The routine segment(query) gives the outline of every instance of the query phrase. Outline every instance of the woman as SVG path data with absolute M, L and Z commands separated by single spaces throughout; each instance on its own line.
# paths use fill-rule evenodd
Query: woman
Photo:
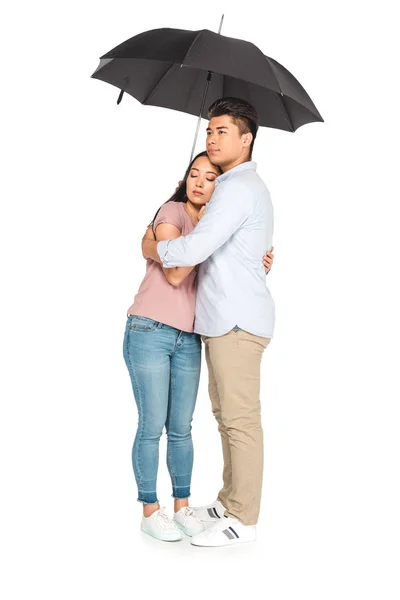
M 174 541 L 182 538 L 181 530 L 190 537 L 204 530 L 204 526 L 196 517 L 188 502 L 193 464 L 193 447 L 191 435 L 191 423 L 199 385 L 201 358 L 201 337 L 193 332 L 197 278 L 197 266 L 166 269 L 148 258 L 145 276 L 128 314 L 124 342 L 124 356 L 130 375 L 139 417 L 139 422 L 132 453 L 133 467 L 138 489 L 138 501 L 143 503 L 142 531 L 160 540 Z M 152 223 L 156 240 L 176 238 L 190 233 L 201 218 L 214 190 L 215 180 L 222 172 L 208 160 L 207 152 L 203 152 L 194 158 L 176 192 L 157 212 Z M 159 442 L 164 426 L 168 435 L 167 464 L 171 479 L 174 502 L 174 516 L 172 520 L 159 505 L 156 488 L 159 453 Z M 263 264 L 272 264 L 272 254 L 268 262 Z

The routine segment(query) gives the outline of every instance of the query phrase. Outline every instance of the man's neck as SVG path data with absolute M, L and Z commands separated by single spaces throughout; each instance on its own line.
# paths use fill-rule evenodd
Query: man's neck
M 250 162 L 248 161 L 252 160 L 248 157 L 244 158 L 240 158 L 234 161 L 228 165 L 221 166 L 221 169 L 223 173 L 224 173 L 236 167 L 237 166 L 246 162 Z

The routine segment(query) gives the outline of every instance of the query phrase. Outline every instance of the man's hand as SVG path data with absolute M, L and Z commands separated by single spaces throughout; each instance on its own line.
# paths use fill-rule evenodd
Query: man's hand
M 272 247 L 270 251 L 266 252 L 266 253 L 263 258 L 263 263 L 265 270 L 266 273 L 268 273 L 271 268 L 273 263 L 274 257 L 273 253 L 274 247 Z

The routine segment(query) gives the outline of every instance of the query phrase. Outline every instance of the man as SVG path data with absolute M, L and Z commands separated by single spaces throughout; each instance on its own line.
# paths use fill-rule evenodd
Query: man
M 196 509 L 196 516 L 201 520 L 214 522 L 207 530 L 191 538 L 191 543 L 200 546 L 222 546 L 255 540 L 261 497 L 263 465 L 263 438 L 260 409 L 260 367 L 262 355 L 273 334 L 275 316 L 273 300 L 265 283 L 265 273 L 260 257 L 271 247 L 273 228 L 273 208 L 268 190 L 256 172 L 256 164 L 250 160 L 258 127 L 257 111 L 248 103 L 236 98 L 223 98 L 215 102 L 209 109 L 209 125 L 207 129 L 207 150 L 210 160 L 221 168 L 223 174 L 217 178 L 215 190 L 202 219 L 191 234 L 172 240 L 158 242 L 144 239 L 142 247 L 144 255 L 160 262 L 167 267 L 200 265 L 196 304 L 194 331 L 200 334 L 204 343 L 209 375 L 209 392 L 221 435 L 224 461 L 223 484 L 216 501 L 208 506 Z

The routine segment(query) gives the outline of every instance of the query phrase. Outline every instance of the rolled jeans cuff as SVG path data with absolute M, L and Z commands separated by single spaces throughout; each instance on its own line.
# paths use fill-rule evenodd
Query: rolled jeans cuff
M 190 476 L 181 476 L 179 477 L 175 477 L 172 483 L 173 492 L 172 496 L 177 499 L 184 499 L 190 497 Z
M 184 486 L 186 487 L 182 487 L 176 488 L 178 487 L 173 487 L 173 490 L 172 497 L 176 499 L 184 499 L 190 497 L 190 486 Z
M 156 481 L 149 481 L 147 482 L 143 482 L 141 487 L 147 489 L 138 489 L 138 501 L 144 503 L 153 504 L 158 502 L 156 487 Z

